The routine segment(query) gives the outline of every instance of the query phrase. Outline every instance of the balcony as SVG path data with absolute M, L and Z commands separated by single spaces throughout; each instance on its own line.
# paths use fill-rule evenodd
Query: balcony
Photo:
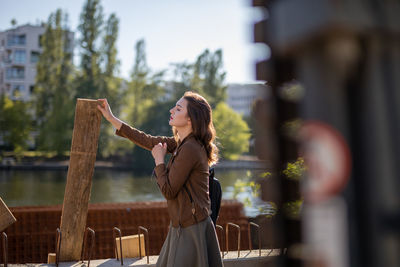
M 23 67 L 10 67 L 6 69 L 6 80 L 21 80 L 25 79 L 25 68 Z
M 7 36 L 7 47 L 24 46 L 26 45 L 26 35 L 24 34 L 11 34 Z

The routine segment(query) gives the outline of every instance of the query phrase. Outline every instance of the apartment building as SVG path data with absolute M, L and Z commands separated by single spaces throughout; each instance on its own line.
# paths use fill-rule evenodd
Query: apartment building
M 21 100 L 25 101 L 29 100 L 34 87 L 36 74 L 36 64 L 42 51 L 40 40 L 45 31 L 45 27 L 27 24 L 0 32 L 0 94 L 4 93 L 14 100 Z M 69 31 L 70 47 L 72 52 L 74 34 Z
M 269 91 L 269 87 L 265 85 L 260 83 L 248 84 L 241 84 L 233 83 L 228 85 L 226 92 L 227 94 L 227 98 L 226 102 L 236 112 L 241 114 L 246 117 L 251 115 L 251 109 L 254 101 L 258 98 L 267 96 Z

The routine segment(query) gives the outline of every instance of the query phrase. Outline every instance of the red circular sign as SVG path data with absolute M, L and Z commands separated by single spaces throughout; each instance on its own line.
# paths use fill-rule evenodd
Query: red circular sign
M 303 190 L 306 199 L 313 202 L 321 200 L 338 193 L 345 187 L 349 178 L 351 165 L 351 158 L 349 149 L 343 137 L 339 132 L 329 125 L 318 121 L 307 121 L 301 128 L 300 133 L 302 153 L 307 167 L 307 178 L 304 183 Z

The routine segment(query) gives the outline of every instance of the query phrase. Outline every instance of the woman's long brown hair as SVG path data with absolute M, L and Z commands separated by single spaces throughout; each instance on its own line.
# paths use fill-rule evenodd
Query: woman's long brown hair
M 198 140 L 203 144 L 206 150 L 208 161 L 209 166 L 210 166 L 218 162 L 218 149 L 216 145 L 215 146 L 216 132 L 212 120 L 212 111 L 211 107 L 205 98 L 198 94 L 190 91 L 189 91 L 184 94 L 183 98 L 187 100 L 187 109 L 188 115 L 191 121 L 194 136 Z

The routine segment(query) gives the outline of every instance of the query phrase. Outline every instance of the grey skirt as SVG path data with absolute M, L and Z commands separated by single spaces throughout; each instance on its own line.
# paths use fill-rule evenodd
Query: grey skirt
M 210 217 L 207 217 L 206 219 L 196 224 L 183 228 L 179 227 L 177 228 L 170 226 L 169 232 L 161 250 L 156 266 L 161 267 L 218 267 L 223 266 L 218 242 L 214 226 Z

